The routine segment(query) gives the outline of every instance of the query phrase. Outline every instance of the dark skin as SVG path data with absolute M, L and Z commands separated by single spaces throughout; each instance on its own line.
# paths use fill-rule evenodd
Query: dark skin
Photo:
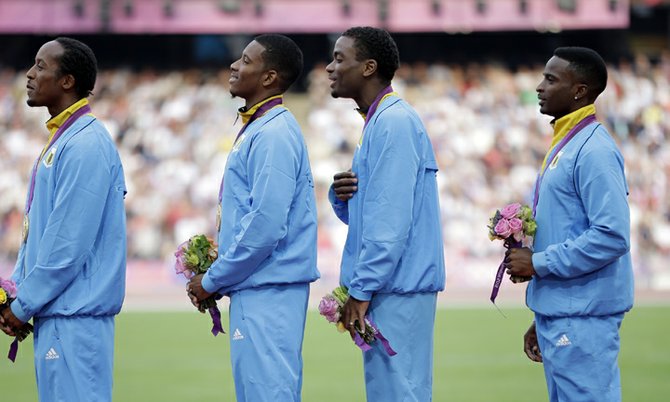
M 263 60 L 264 47 L 256 41 L 252 41 L 245 48 L 240 58 L 231 64 L 230 91 L 233 96 L 245 99 L 245 105 L 247 109 L 266 99 L 283 93 L 279 79 L 279 75 L 276 70 L 267 68 Z M 199 302 L 206 299 L 214 294 L 207 291 L 202 287 L 202 274 L 192 277 L 186 287 L 187 294 L 193 305 L 199 307 Z
M 202 286 L 203 273 L 195 276 L 188 282 L 187 287 L 187 293 L 192 303 L 195 307 L 199 307 L 199 302 L 208 298 L 214 294 L 205 290 Z
M 0 313 L 0 329 L 6 334 L 13 337 L 18 336 L 29 324 L 23 322 L 16 317 L 12 312 L 11 308 L 5 307 Z
M 62 45 L 54 40 L 44 44 L 37 52 L 33 66 L 28 71 L 26 75 L 27 81 L 26 87 L 28 96 L 27 103 L 30 107 L 47 107 L 52 118 L 58 115 L 80 99 L 76 92 L 74 75 L 68 74 L 62 74 L 60 70 L 60 61 L 64 51 Z M 22 337 L 30 325 L 21 321 L 15 316 L 10 308 L 4 308 L 0 313 L 0 329 L 8 335 Z
M 358 180 L 356 177 L 356 174 L 350 171 L 341 172 L 334 175 L 332 187 L 337 198 L 341 201 L 346 202 L 353 197 L 354 193 L 358 190 L 357 186 Z
M 571 68 L 569 62 L 554 55 L 546 64 L 543 74 L 543 79 L 536 89 L 538 96 L 541 113 L 554 117 L 554 121 L 594 102 L 597 95 L 592 94 L 587 83 L 583 82 Z M 513 276 L 531 277 L 536 274 L 532 259 L 532 250 L 525 248 L 507 249 L 505 256 L 506 274 Z M 529 359 L 535 362 L 542 362 L 541 352 L 538 344 L 535 326 L 534 322 L 524 335 L 524 350 Z
M 505 254 L 505 259 L 506 273 L 511 276 L 532 277 L 535 273 L 532 261 L 532 252 L 529 248 L 523 247 L 525 248 L 512 248 L 507 250 Z
M 541 363 L 543 361 L 536 334 L 535 323 L 533 323 L 524 335 L 524 351 L 530 360 Z
M 331 93 L 333 97 L 354 99 L 360 111 L 367 112 L 379 93 L 390 84 L 379 77 L 377 61 L 373 59 L 364 59 L 358 60 L 355 46 L 355 39 L 342 35 L 336 42 L 333 52 L 333 59 L 326 68 L 331 85 Z M 370 301 L 359 300 L 350 296 L 343 308 L 341 321 L 353 337 L 356 333 L 357 329 L 364 330 L 364 318 L 369 307 Z M 358 189 L 358 181 L 355 172 L 348 171 L 335 174 L 332 186 L 336 196 L 341 202 L 348 202 Z

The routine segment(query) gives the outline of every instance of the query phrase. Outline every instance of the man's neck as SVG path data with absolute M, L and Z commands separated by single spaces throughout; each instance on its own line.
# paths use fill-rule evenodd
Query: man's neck
M 354 99 L 357 104 L 360 111 L 364 113 L 367 113 L 370 107 L 379 93 L 389 85 L 385 83 L 373 82 L 369 82 L 368 85 L 364 86 L 361 90 L 359 97 L 355 98 Z
M 244 105 L 245 110 L 249 110 L 255 105 L 264 100 L 274 96 L 283 95 L 283 92 L 276 90 L 271 91 L 262 91 L 264 92 L 248 97 L 250 98 L 245 98 L 245 107 Z
M 47 106 L 49 114 L 50 114 L 51 118 L 58 116 L 58 115 L 81 99 L 74 96 L 62 96 L 58 101 L 51 105 Z
M 586 100 L 585 98 L 581 98 L 579 102 L 577 101 L 572 105 L 571 106 L 570 110 L 565 113 L 564 113 L 559 116 L 553 116 L 553 118 L 552 122 L 554 122 L 580 109 L 593 103 L 594 103 L 594 101 Z

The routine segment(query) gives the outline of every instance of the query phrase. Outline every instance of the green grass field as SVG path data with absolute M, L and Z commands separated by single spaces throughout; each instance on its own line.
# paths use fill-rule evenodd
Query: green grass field
M 234 390 L 231 375 L 227 335 L 215 338 L 209 334 L 209 318 L 196 313 L 181 312 L 177 313 L 122 313 L 117 321 L 114 400 L 118 402 L 234 401 Z M 434 401 L 469 402 L 537 402 L 547 400 L 541 365 L 530 362 L 522 352 L 522 335 L 531 319 L 531 313 L 524 309 L 505 309 L 506 319 L 493 308 L 472 309 L 439 309 L 436 327 Z M 667 340 L 670 333 L 670 307 L 637 307 L 625 317 L 621 333 L 622 345 L 620 360 L 622 372 L 623 400 L 629 402 L 644 402 L 667 401 L 670 388 L 670 348 Z M 303 400 L 307 402 L 364 401 L 364 388 L 360 354 L 345 334 L 340 334 L 314 311 L 308 317 L 304 349 L 304 375 Z M 31 343 L 24 341 L 15 365 L 3 358 L 11 340 L 2 336 L 0 346 L 3 357 L 0 361 L 0 392 L 5 400 L 16 402 L 36 401 Z M 224 314 L 224 328 L 228 320 Z

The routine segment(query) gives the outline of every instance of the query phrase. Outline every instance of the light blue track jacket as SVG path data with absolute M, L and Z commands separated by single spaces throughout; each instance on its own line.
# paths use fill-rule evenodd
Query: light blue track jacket
M 557 162 L 552 163 L 547 169 L 541 184 L 536 212 L 537 229 L 532 260 L 537 274 L 529 283 L 527 290 L 527 303 L 530 309 L 539 314 L 557 317 L 575 315 L 608 315 L 628 311 L 633 305 L 633 277 L 630 254 L 630 222 L 627 198 L 628 189 L 624 173 L 624 161 L 616 145 L 604 127 L 597 123 L 592 123 L 575 135 L 562 150 Z
M 126 233 L 124 199 L 126 190 L 122 165 L 116 147 L 104 126 L 92 115 L 84 115 L 75 121 L 49 149 L 38 165 L 34 196 L 29 215 L 30 226 L 27 242 L 22 244 L 12 278 L 18 283 L 18 296 L 11 306 L 13 313 L 24 322 L 32 317 L 69 316 L 98 316 L 115 315 L 120 311 L 125 293 L 126 247 Z M 54 156 L 52 165 L 48 161 L 52 151 Z
M 337 199 L 331 186 L 329 197 L 336 215 L 349 226 L 341 266 L 340 282 L 349 289 L 349 293 L 358 300 L 370 300 L 374 293 L 410 293 L 435 292 L 445 289 L 445 271 L 436 174 L 438 169 L 431 142 L 421 121 L 416 113 L 405 101 L 393 95 L 388 97 L 380 104 L 364 129 L 362 142 L 355 152 L 351 169 L 358 177 L 358 190 L 350 200 L 343 202 Z
M 228 294 L 233 291 L 262 286 L 313 282 L 320 277 L 316 266 L 317 222 L 314 187 L 307 151 L 301 131 L 293 115 L 285 107 L 274 107 L 250 124 L 236 143 L 228 158 L 223 178 L 221 228 L 218 236 L 219 256 L 204 276 L 202 282 L 203 288 L 209 292 Z

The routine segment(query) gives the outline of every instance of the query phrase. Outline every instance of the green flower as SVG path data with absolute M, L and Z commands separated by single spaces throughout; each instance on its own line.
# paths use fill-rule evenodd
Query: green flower
M 340 287 L 335 288 L 332 293 L 333 295 L 337 300 L 340 305 L 344 305 L 349 297 L 347 288 L 343 286 L 338 286 Z

